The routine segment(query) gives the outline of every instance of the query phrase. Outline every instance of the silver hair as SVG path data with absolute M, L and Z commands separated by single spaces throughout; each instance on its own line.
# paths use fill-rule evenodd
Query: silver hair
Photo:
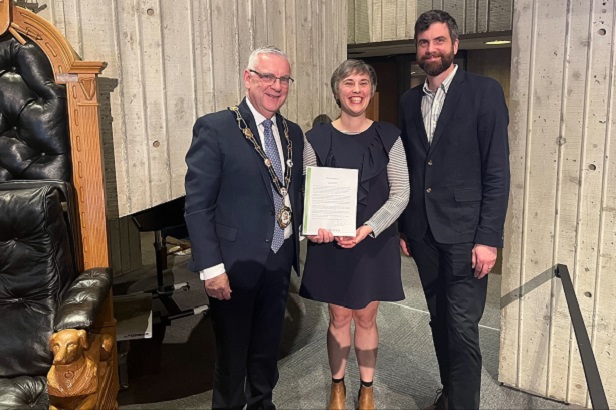
M 361 74 L 366 74 L 370 77 L 372 89 L 372 96 L 375 92 L 377 87 L 377 77 L 374 68 L 370 65 L 361 60 L 353 59 L 348 59 L 338 66 L 331 76 L 331 88 L 339 108 L 340 106 L 340 102 L 338 96 L 338 89 L 340 82 L 354 73 Z
M 274 46 L 263 46 L 265 47 L 260 47 L 252 51 L 249 57 L 248 64 L 246 69 L 251 70 L 255 70 L 257 62 L 258 56 L 264 54 L 273 54 L 281 56 L 290 64 L 287 54 L 280 49 Z

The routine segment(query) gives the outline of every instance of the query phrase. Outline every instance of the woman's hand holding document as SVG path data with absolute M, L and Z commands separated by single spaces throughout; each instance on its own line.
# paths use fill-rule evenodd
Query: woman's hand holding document
M 356 236 L 356 211 L 357 205 L 358 171 L 354 169 L 319 167 L 307 166 L 306 171 L 306 179 L 303 226 L 303 235 L 319 235 L 319 229 L 329 230 L 335 236 Z

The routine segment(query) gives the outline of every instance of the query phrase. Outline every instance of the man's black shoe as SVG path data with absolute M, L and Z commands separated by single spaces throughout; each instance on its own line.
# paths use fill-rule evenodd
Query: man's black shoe
M 446 393 L 444 393 L 442 389 L 438 389 L 436 393 L 436 396 L 433 404 L 427 407 L 426 410 L 447 410 L 448 406 L 448 397 Z

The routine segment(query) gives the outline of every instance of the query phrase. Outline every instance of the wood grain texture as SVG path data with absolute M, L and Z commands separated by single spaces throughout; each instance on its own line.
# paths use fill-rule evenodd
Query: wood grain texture
M 465 10 L 464 29 L 465 33 L 470 34 L 477 32 L 477 18 L 478 8 L 477 6 L 478 0 L 466 0 L 465 4 L 466 4 Z
M 382 41 L 391 41 L 397 39 L 397 27 L 399 23 L 397 16 L 397 0 L 382 0 Z
M 348 44 L 376 43 L 388 41 L 407 40 L 414 38 L 414 26 L 416 19 L 421 13 L 434 9 L 441 9 L 450 13 L 456 20 L 461 34 L 469 34 L 511 30 L 512 24 L 512 0 L 377 0 L 346 0 L 349 9 L 348 24 Z
M 588 407 L 592 406 L 587 393 L 586 382 L 560 281 L 553 278 L 550 267 L 557 263 L 567 264 L 572 275 L 576 293 L 594 351 L 609 403 L 616 402 L 616 372 L 613 356 L 613 341 L 616 337 L 616 316 L 612 305 L 616 291 L 614 245 L 616 237 L 614 211 L 616 178 L 612 137 L 614 121 L 614 40 L 614 23 L 616 16 L 614 2 L 602 1 L 561 0 L 548 3 L 532 0 L 521 0 L 514 3 L 510 132 L 512 171 L 511 205 L 506 227 L 511 239 L 506 242 L 502 294 L 500 381 L 520 389 Z
M 106 96 L 101 100 L 106 103 L 103 129 L 105 156 L 113 165 L 106 168 L 106 177 L 112 181 L 107 192 L 109 216 L 113 218 L 123 217 L 184 195 L 185 155 L 192 137 L 192 126 L 197 117 L 238 103 L 244 95 L 242 73 L 251 50 L 259 46 L 274 45 L 288 52 L 296 81 L 289 93 L 288 105 L 281 112 L 307 130 L 315 116 L 322 113 L 337 115 L 329 87 L 329 79 L 335 67 L 346 58 L 347 19 L 347 0 L 180 0 L 173 2 L 162 0 L 113 0 L 92 5 L 85 0 L 53 0 L 51 6 L 41 14 L 53 23 L 57 22 L 72 44 L 77 44 L 80 56 L 90 59 L 104 58 L 110 64 L 104 80 Z M 80 27 L 94 27 L 84 31 Z
M 94 74 L 80 75 L 80 81 L 89 80 L 93 88 L 93 95 L 88 95 L 78 84 L 72 83 L 67 87 L 69 114 L 69 124 L 71 140 L 73 167 L 73 184 L 77 193 L 79 213 L 78 217 L 81 228 L 82 242 L 85 269 L 109 266 L 109 259 L 103 167 L 102 149 L 99 132 L 98 107 L 96 99 L 96 84 Z

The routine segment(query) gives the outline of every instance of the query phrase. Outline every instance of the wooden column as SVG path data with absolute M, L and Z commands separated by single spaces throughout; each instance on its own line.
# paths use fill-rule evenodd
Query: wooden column
M 93 65 L 80 72 L 76 70 L 81 67 L 74 67 L 69 78 L 77 80 L 67 83 L 68 100 L 73 168 L 73 182 L 77 194 L 81 234 L 85 269 L 102 266 L 109 266 L 109 256 L 105 204 L 105 198 L 102 149 L 99 133 L 99 115 L 96 82 L 96 71 L 102 67 Z

